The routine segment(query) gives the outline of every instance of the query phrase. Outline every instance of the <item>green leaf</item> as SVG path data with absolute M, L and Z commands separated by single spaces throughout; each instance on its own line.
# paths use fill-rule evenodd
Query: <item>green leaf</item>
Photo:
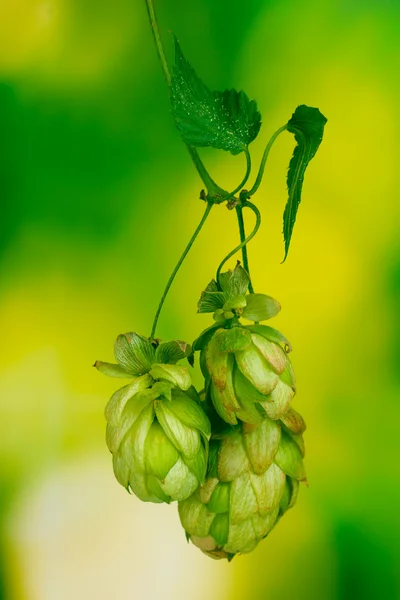
M 121 365 L 117 364 L 109 363 L 101 361 L 96 361 L 94 365 L 93 365 L 97 370 L 105 375 L 112 377 L 119 378 L 133 378 Z
M 134 332 L 119 335 L 114 346 L 114 351 L 115 357 L 119 364 L 128 372 L 133 375 L 142 375 L 149 371 L 154 360 L 155 352 L 154 348 L 148 339 L 141 336 Z
M 258 135 L 261 125 L 261 117 L 255 101 L 250 101 L 248 97 L 243 91 L 229 90 L 222 92 L 210 90 L 199 78 L 183 54 L 177 39 L 175 37 L 175 62 L 174 71 L 171 83 L 171 94 L 172 110 L 176 125 L 180 132 L 183 140 L 190 146 L 201 147 L 211 147 L 228 151 L 235 155 L 245 150 L 248 146 Z
M 236 295 L 238 296 L 233 296 L 228 299 L 225 303 L 223 307 L 224 312 L 225 311 L 230 311 L 234 309 L 238 309 L 243 308 L 245 307 L 247 303 L 246 298 L 244 295 Z
M 316 108 L 301 105 L 297 107 L 287 125 L 287 130 L 295 135 L 297 145 L 294 150 L 292 158 L 290 162 L 287 179 L 287 185 L 289 194 L 283 217 L 283 230 L 285 245 L 285 252 L 284 261 L 286 260 L 288 253 L 298 208 L 300 203 L 304 176 L 307 166 L 316 153 L 323 138 L 324 127 L 327 121 L 326 117 Z
M 155 356 L 155 360 L 157 363 L 170 364 L 176 364 L 178 361 L 191 355 L 192 351 L 190 344 L 180 340 L 175 340 L 165 343 L 161 344 L 157 347 Z
M 242 313 L 242 317 L 249 320 L 257 321 L 263 321 L 271 318 L 277 315 L 281 309 L 279 302 L 268 295 L 255 293 L 246 296 L 247 304 Z
M 218 285 L 215 279 L 212 279 L 208 284 L 206 288 L 205 289 L 206 292 L 218 292 L 219 290 Z
M 236 266 L 233 271 L 229 271 L 230 274 L 229 279 L 227 276 L 225 280 L 221 280 L 221 284 L 225 293 L 225 295 L 229 298 L 240 295 L 245 295 L 248 289 L 249 283 L 249 277 L 246 271 L 238 261 Z
M 222 308 L 226 300 L 224 292 L 209 292 L 205 290 L 202 294 L 200 299 L 198 303 L 198 313 L 210 313 Z

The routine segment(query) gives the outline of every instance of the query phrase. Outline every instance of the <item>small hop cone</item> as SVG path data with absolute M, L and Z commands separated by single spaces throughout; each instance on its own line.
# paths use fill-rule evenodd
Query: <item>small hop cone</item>
M 257 324 L 244 326 L 238 321 L 241 317 L 261 321 L 277 314 L 280 309 L 279 304 L 271 298 L 262 294 L 246 294 L 248 283 L 248 276 L 242 267 L 237 266 L 234 271 L 223 274 L 223 292 L 204 292 L 199 304 L 199 310 L 206 312 L 222 304 L 222 308 L 217 309 L 214 314 L 217 323 L 203 332 L 194 343 L 193 348 L 201 351 L 200 362 L 205 381 L 205 388 L 207 396 L 212 402 L 219 416 L 226 422 L 233 425 L 237 424 L 238 420 L 255 424 L 260 423 L 266 416 L 277 421 L 289 411 L 291 401 L 295 394 L 295 379 L 293 369 L 287 354 L 290 349 L 290 344 L 280 332 L 268 326 Z
M 191 354 L 190 346 L 177 342 L 162 344 L 156 349 L 148 340 L 135 333 L 118 336 L 115 347 L 115 354 L 118 364 L 98 362 L 94 365 L 105 374 L 117 377 L 131 378 L 132 382 L 115 392 L 106 407 L 107 430 L 106 437 L 107 445 L 113 456 L 114 473 L 119 483 L 143 501 L 156 502 L 167 502 L 186 499 L 203 483 L 206 475 L 210 423 L 200 404 L 198 396 L 192 385 L 188 369 L 173 363 Z
M 241 423 L 218 434 L 210 443 L 209 469 L 206 481 L 190 498 L 179 503 L 179 516 L 188 538 L 206 554 L 214 558 L 231 558 L 238 553 L 249 553 L 267 536 L 279 519 L 296 501 L 300 481 L 305 481 L 306 477 L 303 463 L 304 447 L 301 436 L 305 428 L 304 420 L 291 408 L 284 419 L 274 421 L 266 417 L 258 425 Z

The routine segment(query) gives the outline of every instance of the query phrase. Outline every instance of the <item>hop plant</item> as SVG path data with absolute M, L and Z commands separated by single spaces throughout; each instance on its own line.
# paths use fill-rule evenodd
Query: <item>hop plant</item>
M 211 557 L 231 559 L 235 554 L 251 552 L 296 501 L 299 483 L 306 480 L 304 465 L 303 418 L 290 406 L 296 392 L 294 372 L 289 357 L 290 343 L 278 330 L 261 323 L 279 313 L 280 304 L 270 296 L 253 292 L 246 246 L 258 231 L 261 223 L 261 213 L 252 200 L 261 185 L 268 155 L 276 139 L 285 131 L 293 134 L 296 142 L 287 175 L 288 197 L 283 215 L 284 261 L 287 257 L 300 203 L 305 172 L 320 146 L 327 118 L 316 108 L 301 105 L 296 108 L 290 119 L 273 134 L 267 144 L 253 186 L 244 189 L 253 171 L 249 147 L 260 132 L 262 119 L 256 103 L 243 92 L 234 89 L 222 91 L 211 90 L 203 83 L 185 57 L 175 37 L 175 68 L 170 72 L 163 47 L 152 0 L 145 0 L 157 49 L 167 84 L 170 88 L 171 110 L 177 128 L 204 186 L 199 197 L 205 203 L 204 214 L 169 278 L 155 315 L 149 339 L 134 333 L 119 335 L 115 345 L 116 364 L 96 362 L 97 370 L 111 376 L 132 380 L 114 393 L 106 408 L 107 429 L 106 440 L 113 457 L 114 472 L 119 483 L 142 500 L 156 503 L 178 501 L 180 518 L 188 539 Z M 180 341 L 161 343 L 155 336 L 160 313 L 174 279 L 214 207 L 223 204 L 237 216 L 240 242 L 220 263 L 216 276 L 205 289 L 198 304 L 198 313 L 213 313 L 214 324 L 201 333 L 191 347 Z M 232 192 L 222 188 L 211 177 L 197 151 L 202 147 L 210 147 L 246 157 L 246 173 Z M 205 388 L 200 398 L 192 384 L 188 369 L 176 363 L 185 358 L 193 368 L 198 351 Z M 253 230 L 246 238 L 244 212 L 250 210 L 257 219 Z M 242 260 L 233 270 L 222 272 L 223 265 L 241 250 Z
M 304 450 L 302 435 L 305 429 L 304 420 L 291 408 L 284 419 L 273 421 L 267 416 L 259 424 L 242 423 L 215 433 L 210 445 L 209 469 L 206 482 L 188 499 L 179 503 L 179 516 L 188 538 L 206 554 L 214 558 L 233 558 L 234 554 L 251 552 L 263 538 L 267 536 L 281 517 L 296 501 L 300 481 L 306 480 L 303 462 Z
M 191 347 L 183 342 L 177 341 L 161 344 L 156 349 L 149 340 L 135 333 L 127 333 L 118 337 L 115 344 L 115 356 L 118 362 L 114 364 L 98 361 L 94 364 L 98 370 L 109 376 L 131 378 L 132 382 L 116 391 L 107 405 L 105 413 L 107 421 L 106 441 L 113 458 L 114 473 L 119 483 L 143 501 L 154 502 L 167 502 L 184 499 L 190 496 L 205 479 L 210 431 L 210 423 L 199 403 L 198 395 L 191 383 L 190 375 L 186 367 L 175 365 L 177 361 L 190 355 Z

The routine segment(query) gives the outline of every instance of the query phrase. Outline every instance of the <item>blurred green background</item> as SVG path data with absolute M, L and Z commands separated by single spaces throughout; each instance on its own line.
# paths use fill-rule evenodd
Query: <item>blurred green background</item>
M 261 232 L 248 248 L 255 287 L 279 299 L 284 309 L 273 323 L 291 339 L 299 391 L 295 402 L 308 422 L 306 463 L 310 487 L 302 489 L 297 505 L 255 552 L 228 563 L 212 561 L 186 542 L 174 507 L 147 505 L 130 496 L 115 482 L 105 442 L 103 408 L 116 385 L 90 367 L 96 359 L 110 360 L 116 334 L 134 329 L 148 336 L 153 314 L 169 274 L 204 209 L 198 198 L 201 184 L 173 125 L 164 83 L 153 45 L 143 0 L 0 0 L 0 323 L 2 354 L 0 366 L 1 431 L 0 440 L 0 598 L 10 600 L 196 599 L 204 598 L 266 600 L 307 599 L 400 599 L 400 341 L 399 142 L 400 4 L 394 0 L 220 0 L 158 1 L 159 20 L 170 57 L 172 45 L 169 29 L 177 35 L 188 58 L 209 86 L 242 88 L 257 100 L 264 119 L 261 133 L 251 150 L 256 164 L 271 133 L 288 120 L 298 103 L 316 106 L 329 118 L 324 141 L 308 172 L 289 258 L 282 266 L 281 216 L 286 198 L 285 175 L 294 140 L 286 133 L 275 144 L 262 187 L 255 199 L 264 216 Z M 209 322 L 209 315 L 196 315 L 196 301 L 221 259 L 237 242 L 236 218 L 222 206 L 216 208 L 173 286 L 159 324 L 159 337 L 192 340 Z M 243 158 L 208 150 L 201 153 L 218 183 L 232 189 L 243 176 Z

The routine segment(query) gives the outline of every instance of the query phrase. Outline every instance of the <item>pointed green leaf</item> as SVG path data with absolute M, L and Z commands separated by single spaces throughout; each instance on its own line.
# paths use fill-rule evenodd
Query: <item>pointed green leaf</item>
M 212 147 L 229 151 L 233 154 L 237 154 L 243 151 L 257 136 L 261 126 L 261 116 L 257 108 L 255 101 L 251 101 L 243 91 L 229 90 L 222 92 L 213 92 L 200 80 L 191 66 L 185 58 L 178 41 L 175 37 L 175 63 L 171 86 L 171 94 L 172 110 L 176 125 L 179 130 L 184 141 L 191 146 L 200 147 Z
M 277 315 L 281 309 L 280 303 L 271 297 L 264 294 L 255 293 L 246 295 L 247 305 L 243 310 L 242 317 L 249 320 L 258 321 L 263 321 L 271 318 Z
M 191 345 L 181 340 L 175 340 L 165 343 L 161 344 L 157 347 L 155 355 L 155 362 L 165 364 L 176 364 L 178 361 L 187 357 L 192 353 Z
M 322 140 L 324 131 L 324 127 L 327 121 L 326 117 L 316 108 L 301 105 L 297 107 L 287 125 L 288 131 L 294 134 L 297 143 L 289 167 L 287 179 L 288 195 L 288 200 L 285 208 L 283 220 L 283 230 L 285 245 L 285 253 L 284 260 L 286 260 L 288 253 L 298 208 L 301 200 L 301 196 L 304 177 L 307 166 L 316 153 Z
M 132 378 L 132 375 L 127 372 L 121 365 L 117 364 L 109 363 L 101 361 L 96 361 L 93 366 L 100 372 L 107 376 L 118 378 Z
M 143 375 L 149 371 L 154 360 L 155 352 L 154 348 L 148 339 L 141 336 L 134 332 L 119 335 L 115 343 L 114 348 L 115 357 L 120 365 L 128 372 L 134 375 Z

